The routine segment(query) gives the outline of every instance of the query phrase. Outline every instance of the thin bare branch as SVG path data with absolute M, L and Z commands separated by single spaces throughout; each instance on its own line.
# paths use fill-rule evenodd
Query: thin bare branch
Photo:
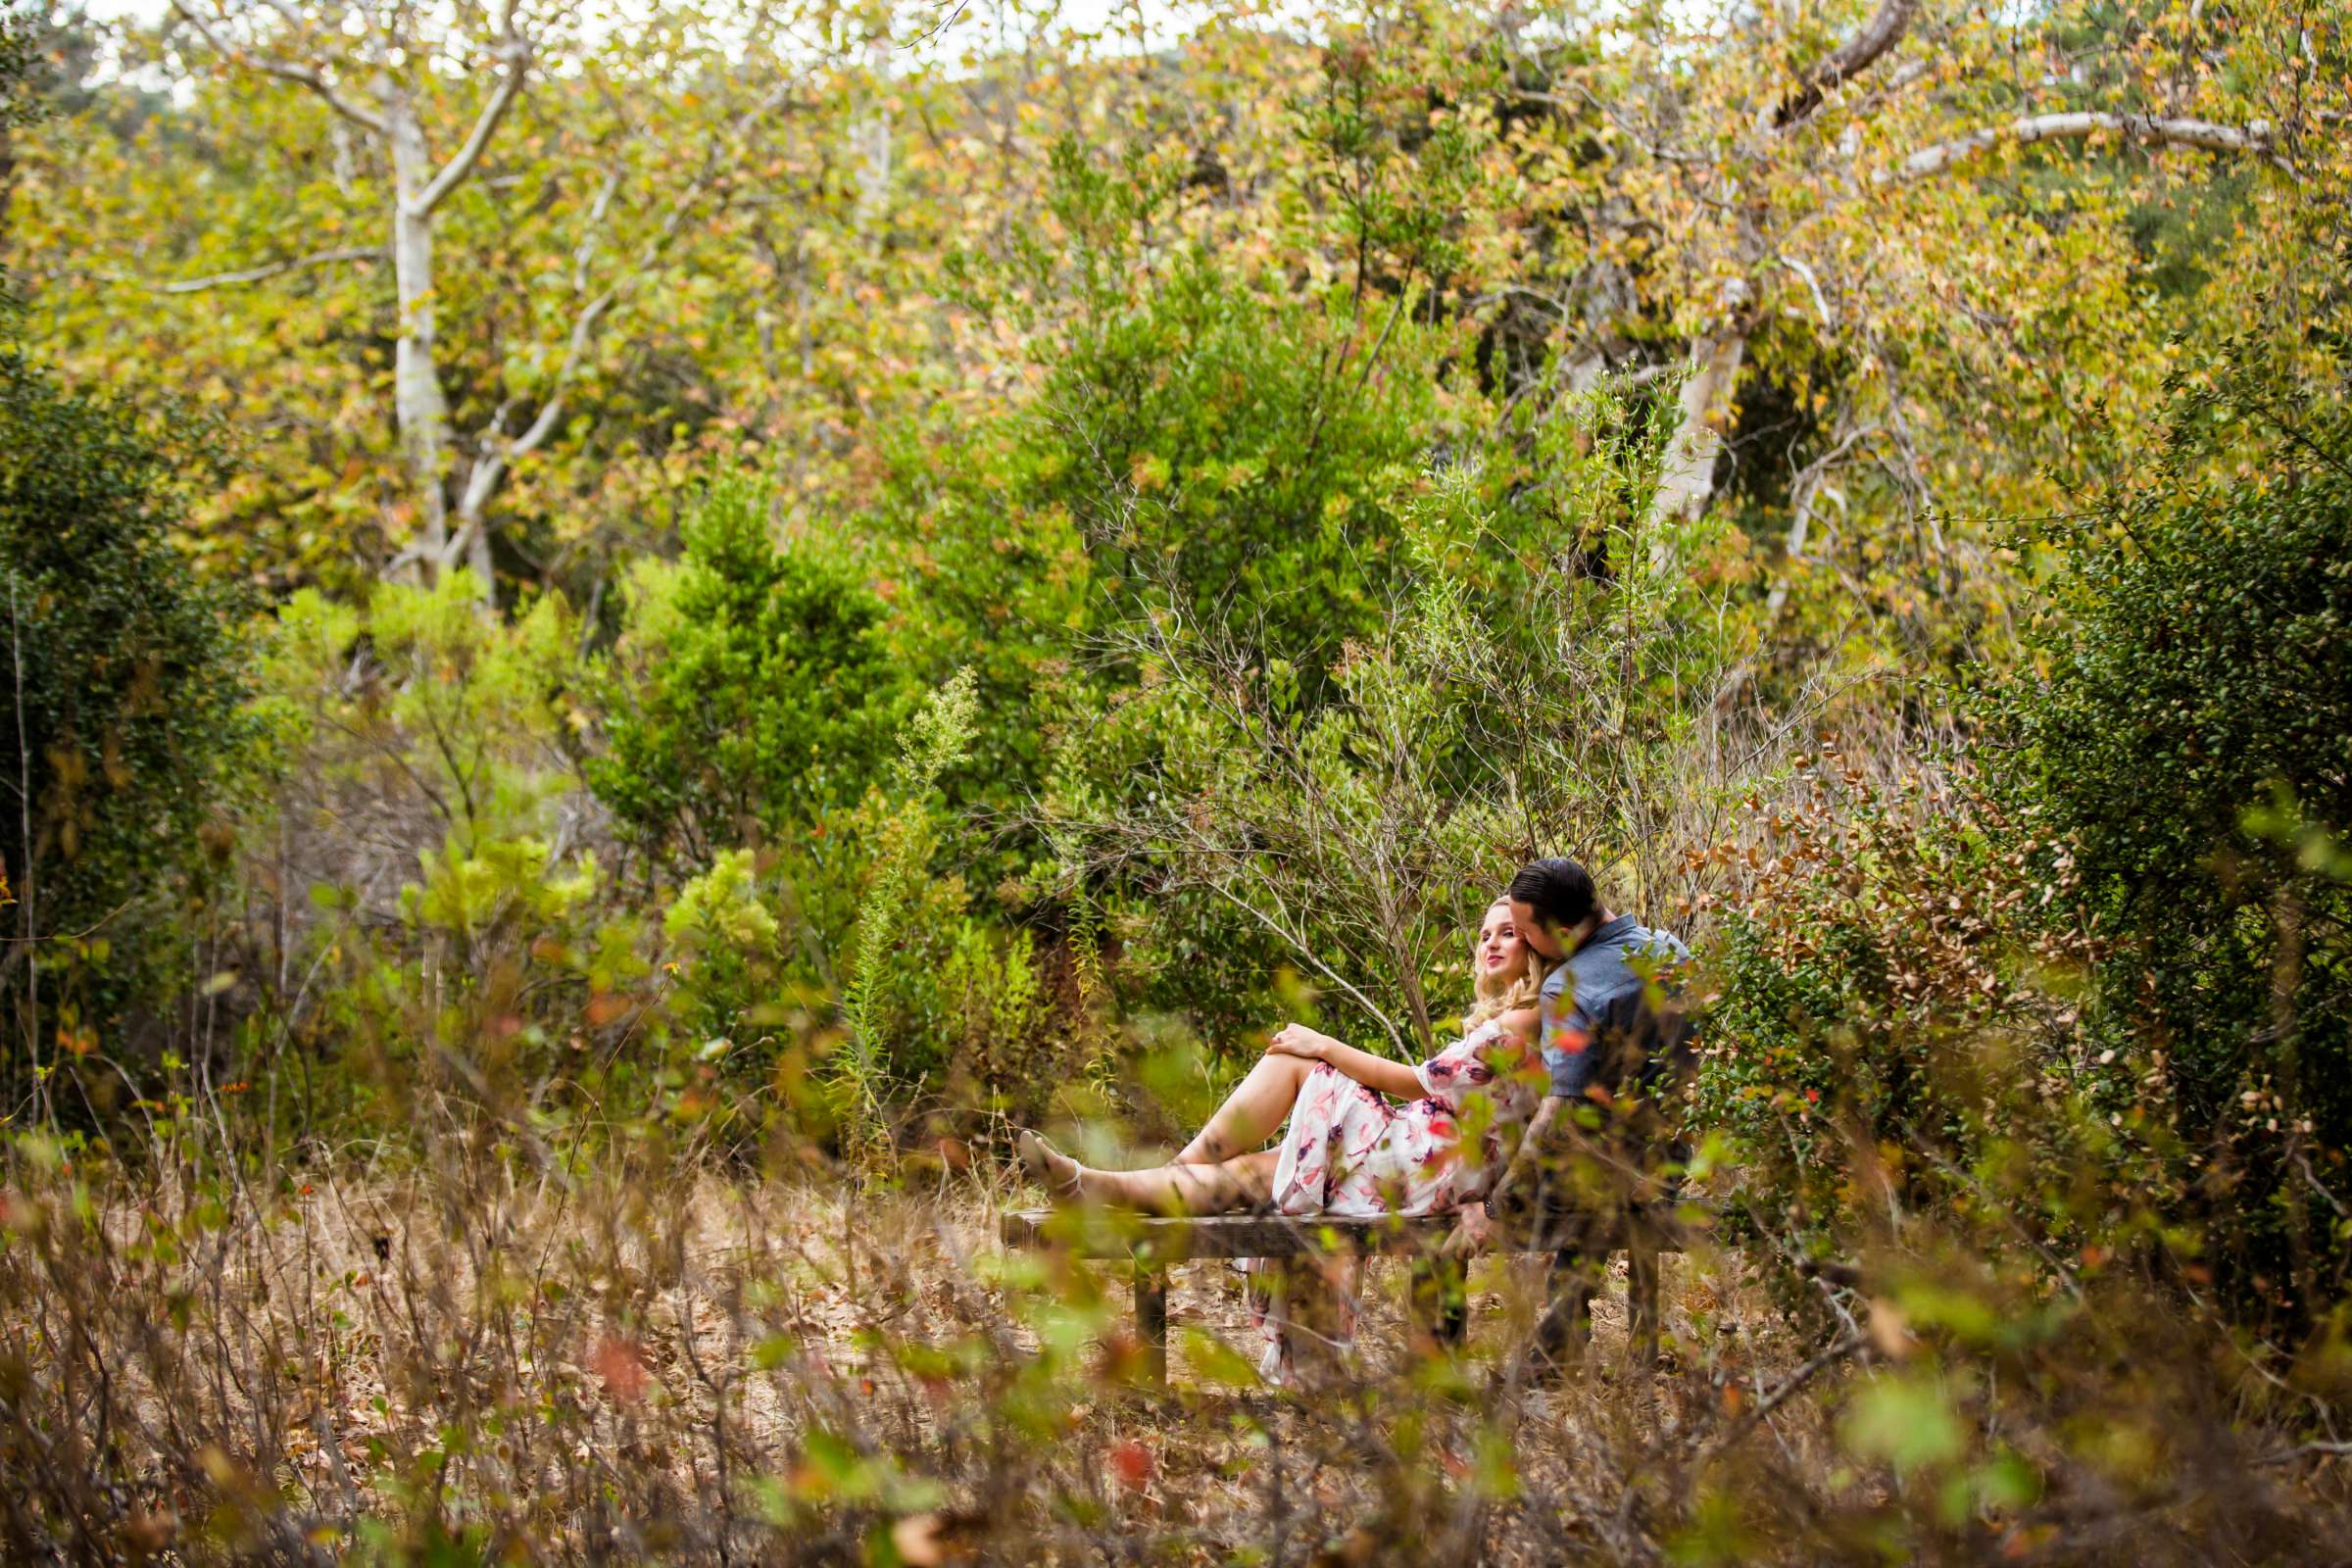
M 621 183 L 621 172 L 617 168 L 610 172 L 601 185 L 582 225 L 581 237 L 574 251 L 574 292 L 583 294 L 587 293 L 591 265 L 595 254 L 596 240 L 608 216 L 612 202 Z
M 2310 1442 L 2256 1459 L 2254 1464 L 2265 1467 L 2292 1462 L 2307 1457 L 2352 1455 L 2352 1443 L 2330 1442 Z
M 266 280 L 288 272 L 348 262 L 378 262 L 388 259 L 386 250 L 380 246 L 342 248 L 279 262 L 189 279 L 149 281 L 148 285 L 156 292 L 169 295 L 184 295 L 220 287 L 240 286 Z
M 476 441 L 481 453 L 470 469 L 458 511 L 462 523 L 439 553 L 439 564 L 446 568 L 464 559 L 494 492 L 514 463 L 539 449 L 561 423 L 566 393 L 600 319 L 617 299 L 616 291 L 610 289 L 593 301 L 576 318 L 564 357 L 548 394 L 531 425 L 519 436 L 508 441 L 502 434 L 511 403 L 504 404 Z
M 469 174 L 520 92 L 533 60 L 527 41 L 511 31 L 496 51 L 507 61 L 505 74 L 484 106 L 466 139 L 428 185 L 410 203 L 410 211 L 416 216 L 430 215 Z
M 1878 11 L 1838 48 L 1805 70 L 1772 114 L 1772 125 L 1785 130 L 1810 117 L 1836 87 L 1872 67 L 1903 38 L 1916 15 L 1919 0 L 1884 0 Z
M 174 13 L 194 27 L 216 53 L 230 64 L 308 87 L 341 117 L 378 135 L 386 134 L 386 122 L 378 115 L 358 105 L 327 79 L 318 65 L 255 54 L 226 39 L 183 0 L 170 0 Z
M 444 568 L 464 560 L 476 533 L 485 526 L 488 503 L 514 463 L 539 449 L 561 426 L 568 392 L 602 320 L 622 303 L 624 290 L 649 272 L 710 188 L 729 165 L 717 156 L 719 138 L 714 137 L 711 152 L 701 172 L 684 188 L 633 258 L 629 273 L 583 303 L 569 332 L 564 354 L 538 413 L 521 434 L 510 440 L 503 436 L 506 405 L 475 440 L 479 451 L 456 513 L 461 520 L 437 553 Z M 603 224 L 619 177 L 614 172 L 601 188 L 575 255 L 574 282 L 584 290 L 595 232 Z M 785 81 L 730 122 L 729 132 L 738 138 L 788 99 L 792 84 Z
M 1757 1401 L 1714 1443 L 1705 1449 L 1703 1463 L 1731 1449 L 1765 1421 L 1776 1410 L 1811 1383 L 1821 1372 L 1865 1348 L 1868 1333 L 1857 1330 L 1829 1346 L 1790 1374 L 1777 1389 Z

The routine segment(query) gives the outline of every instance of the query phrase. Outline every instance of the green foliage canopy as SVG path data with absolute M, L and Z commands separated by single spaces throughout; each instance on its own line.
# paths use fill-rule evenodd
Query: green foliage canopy
M 15 898 L 18 937 L 1 971 L 14 975 L 33 960 L 32 947 L 59 936 L 118 945 L 116 978 L 89 1002 L 102 1014 L 129 1001 L 133 948 L 150 959 L 172 944 L 167 931 L 122 915 L 132 906 L 168 898 L 179 874 L 198 862 L 198 837 L 224 790 L 224 770 L 238 743 L 243 668 L 227 596 L 197 577 L 167 538 L 180 514 L 182 477 L 206 472 L 208 457 L 198 439 L 157 435 L 124 406 L 68 391 L 15 346 L 0 347 L 0 615 L 5 615 L 7 700 L 0 705 L 0 850 Z
M 885 606 L 845 564 L 805 542 L 781 548 L 770 540 L 764 490 L 749 481 L 722 481 L 711 486 L 684 526 L 684 558 L 678 564 L 643 563 L 632 579 L 627 625 L 614 663 L 606 750 L 586 766 L 589 782 L 631 837 L 651 849 L 701 863 L 757 828 L 769 831 L 829 806 L 853 804 L 878 768 L 905 688 L 883 635 Z

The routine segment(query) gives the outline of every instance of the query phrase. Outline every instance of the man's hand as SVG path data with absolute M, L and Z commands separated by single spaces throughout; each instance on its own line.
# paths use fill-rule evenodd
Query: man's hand
M 1301 1024 L 1291 1023 L 1272 1036 L 1268 1048 L 1270 1054 L 1286 1054 L 1319 1062 L 1327 1060 L 1330 1048 L 1340 1043 Z
M 1457 1209 L 1457 1222 L 1453 1230 L 1438 1245 L 1439 1256 L 1450 1259 L 1466 1258 L 1485 1249 L 1491 1235 L 1492 1223 L 1482 1202 L 1474 1202 Z
M 1561 1098 L 1547 1094 L 1541 1100 L 1508 1162 L 1490 1193 L 1490 1200 L 1500 1198 L 1504 1193 L 1515 1191 L 1534 1181 L 1552 1137 L 1552 1130 L 1565 1102 Z

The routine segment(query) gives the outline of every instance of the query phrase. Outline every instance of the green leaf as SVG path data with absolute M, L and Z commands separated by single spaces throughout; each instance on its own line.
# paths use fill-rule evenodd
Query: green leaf
M 1966 1432 L 1938 1383 L 1927 1373 L 1908 1373 L 1871 1378 L 1850 1401 L 1840 1428 L 1847 1447 L 1859 1456 L 1887 1462 L 1900 1474 L 1954 1462 L 1965 1452 Z

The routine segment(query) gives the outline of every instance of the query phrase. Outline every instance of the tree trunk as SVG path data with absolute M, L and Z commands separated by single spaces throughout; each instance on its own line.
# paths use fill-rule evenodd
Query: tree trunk
M 872 95 L 853 123 L 851 133 L 853 156 L 858 161 L 855 227 L 861 238 L 871 238 L 887 213 L 893 176 L 894 117 L 889 106 L 891 53 L 886 39 L 876 38 L 868 47 L 868 92 Z
M 1652 510 L 1652 521 L 1694 519 L 1704 512 L 1713 492 L 1713 472 L 1723 440 L 1715 422 L 1742 362 L 1747 333 L 1743 327 L 1724 326 L 1693 341 L 1690 357 L 1690 373 L 1681 390 L 1679 423 L 1668 449 Z
M 396 423 L 417 512 L 414 541 L 401 557 L 418 564 L 418 578 L 429 583 L 448 564 L 449 531 L 444 470 L 449 445 L 448 413 L 437 367 L 432 216 L 418 200 L 434 174 L 414 107 L 398 88 L 383 93 L 383 118 L 395 174 L 391 219 L 398 312 L 394 395 Z
M 9 230 L 16 167 L 12 127 L 0 122 L 0 265 L 4 265 L 9 249 Z

